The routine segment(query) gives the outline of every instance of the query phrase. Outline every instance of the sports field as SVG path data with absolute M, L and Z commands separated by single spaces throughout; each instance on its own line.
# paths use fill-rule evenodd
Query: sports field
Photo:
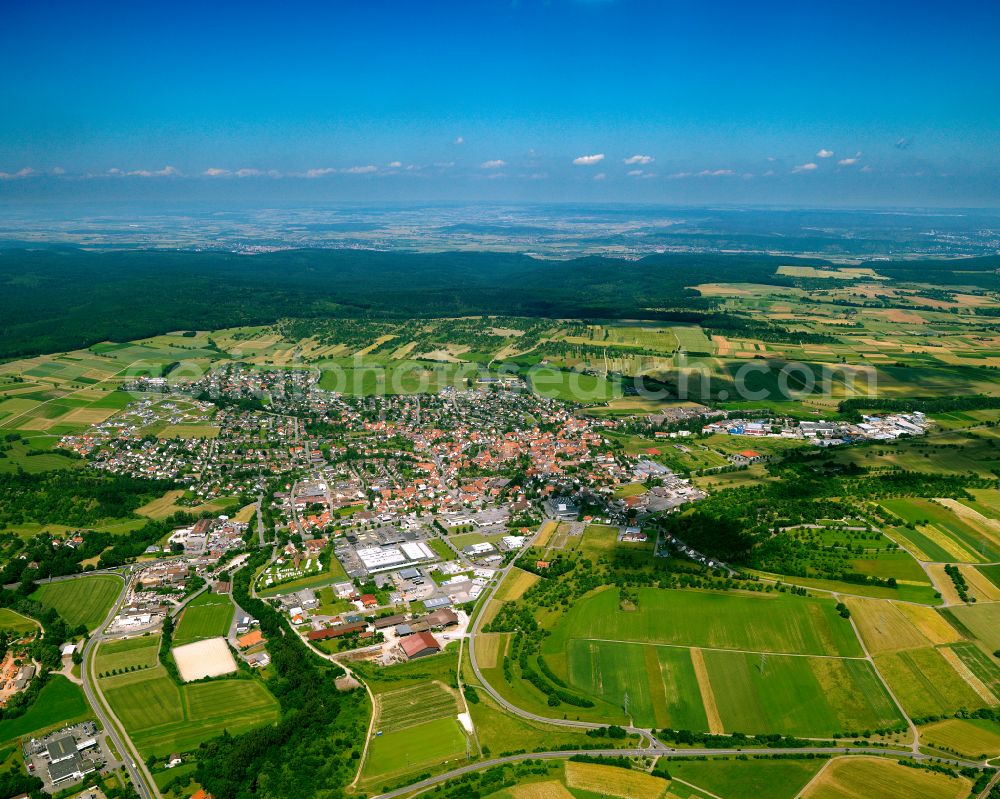
M 669 644 L 710 648 L 823 655 L 860 656 L 863 652 L 850 624 L 838 616 L 831 600 L 776 594 L 765 595 L 681 590 L 638 589 L 638 606 L 634 611 L 619 608 L 619 592 L 607 587 L 576 603 L 561 619 L 543 645 L 543 652 L 555 655 L 561 654 L 571 639 L 580 639 Z
M 206 677 L 216 677 L 235 672 L 237 667 L 234 657 L 224 638 L 216 637 L 200 640 L 174 648 L 171 651 L 182 681 L 189 682 Z
M 36 733 L 68 723 L 85 719 L 91 716 L 91 712 L 84 696 L 82 689 L 61 675 L 52 675 L 34 702 L 24 715 L 11 719 L 0 720 L 0 742 L 15 740 L 25 735 Z
M 216 681 L 177 687 L 160 666 L 152 669 L 102 679 L 100 683 L 106 699 L 143 755 L 163 756 L 172 752 L 190 751 L 204 741 L 221 734 L 224 729 L 235 735 L 260 725 L 278 721 L 279 709 L 277 702 L 260 682 L 248 679 Z
M 153 668 L 158 660 L 158 655 L 160 635 L 151 635 L 125 639 L 102 641 L 96 655 L 95 667 L 98 675 L 120 670 Z
M 952 777 L 922 769 L 909 768 L 887 759 L 857 756 L 834 759 L 818 774 L 801 795 L 805 799 L 902 799 L 965 799 L 972 784 L 967 779 Z
M 55 609 L 71 628 L 81 624 L 86 626 L 88 630 L 95 630 L 104 620 L 118 596 L 124 584 L 122 578 L 116 575 L 102 574 L 83 576 L 43 584 L 30 596 L 44 605 Z
M 175 647 L 197 641 L 227 635 L 234 612 L 234 607 L 229 597 L 211 593 L 206 591 L 191 601 L 182 612 L 173 639 Z

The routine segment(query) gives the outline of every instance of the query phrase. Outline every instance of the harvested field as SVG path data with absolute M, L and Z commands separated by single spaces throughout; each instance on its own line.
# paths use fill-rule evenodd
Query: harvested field
M 1000 588 L 993 583 L 980 571 L 975 567 L 963 565 L 958 567 L 967 582 L 970 596 L 981 602 L 995 602 L 1000 601 Z
M 569 787 L 593 793 L 602 796 L 614 796 L 623 799 L 635 799 L 640 796 L 644 799 L 656 799 L 663 796 L 669 786 L 669 781 L 638 771 L 590 763 L 582 763 L 570 761 L 566 763 L 566 782 Z
M 514 601 L 520 599 L 524 594 L 528 590 L 540 580 L 539 575 L 514 567 L 497 590 L 496 599 L 503 601 Z
M 930 642 L 912 622 L 895 604 L 882 600 L 848 597 L 845 601 L 869 651 L 873 654 L 927 646 Z
M 712 733 L 724 733 L 724 728 L 712 688 L 711 683 L 701 650 L 693 647 L 690 651 L 691 659 L 695 672 L 702 702 L 708 722 L 708 731 Z
M 477 661 L 481 668 L 495 668 L 498 664 L 501 652 L 505 650 L 509 635 L 505 633 L 481 633 L 475 636 L 475 644 Z
M 553 780 L 543 782 L 531 783 L 510 788 L 508 792 L 513 799 L 574 799 L 573 795 L 558 781 Z
M 935 610 L 926 606 L 901 602 L 899 603 L 892 603 L 900 612 L 910 620 L 931 643 L 935 645 L 953 643 L 962 640 L 962 636 Z
M 994 757 L 1000 755 L 1000 724 L 990 720 L 972 719 L 946 719 L 921 728 L 921 741 L 928 745 L 953 750 L 968 758 L 978 758 L 983 755 Z
M 910 799 L 965 799 L 972 784 L 966 778 L 956 778 L 921 769 L 908 768 L 888 759 L 860 756 L 852 756 L 833 759 L 810 783 L 800 795 L 805 799 Z
M 428 684 L 404 688 L 382 693 L 377 695 L 378 711 L 377 727 L 385 733 L 394 732 L 416 726 L 437 719 L 457 716 L 458 707 L 455 695 L 441 682 L 435 681 Z
M 223 638 L 212 638 L 174 648 L 172 652 L 182 679 L 187 682 L 210 676 L 219 676 L 237 671 L 236 663 L 228 646 Z
M 944 647 L 937 649 L 940 653 L 951 665 L 959 675 L 976 693 L 987 705 L 994 706 L 1000 704 L 1000 700 L 960 657 L 956 651 L 950 648 Z
M 941 595 L 946 605 L 961 605 L 963 603 L 951 578 L 944 570 L 944 566 L 939 564 L 931 564 L 927 566 L 927 570 L 931 577 L 935 588 Z

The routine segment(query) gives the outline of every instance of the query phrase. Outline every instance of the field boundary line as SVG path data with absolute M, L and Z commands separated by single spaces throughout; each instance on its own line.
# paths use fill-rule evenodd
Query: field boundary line
M 854 660 L 863 661 L 868 659 L 863 656 L 848 656 L 840 655 L 796 653 L 756 650 L 748 649 L 730 648 L 654 642 L 632 641 L 615 639 L 584 637 L 573 640 L 591 641 L 605 643 L 628 644 L 678 649 L 683 649 L 716 652 L 732 652 L 748 654 L 762 654 L 778 656 L 843 660 Z

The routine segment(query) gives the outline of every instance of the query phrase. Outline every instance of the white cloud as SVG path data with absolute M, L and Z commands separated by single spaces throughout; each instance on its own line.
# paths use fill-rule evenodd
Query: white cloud
M 344 169 L 343 171 L 348 174 L 369 174 L 377 171 L 377 166 L 368 164 L 370 165 L 354 166 Z
M 221 168 L 209 168 L 204 171 L 203 175 L 210 177 L 217 177 L 226 176 L 230 174 L 229 170 Z
M 838 165 L 843 166 L 851 166 L 857 164 L 862 154 L 859 150 L 853 157 L 846 157 L 838 161 Z
M 656 160 L 652 157 L 647 155 L 634 155 L 624 159 L 623 162 L 627 165 L 632 165 L 639 164 L 646 165 Z
M 773 169 L 769 169 L 762 173 L 763 176 L 773 176 L 775 173 Z
M 28 177 L 34 173 L 33 169 L 29 167 L 25 167 L 13 173 L 4 172 L 0 172 L 0 180 L 14 180 Z
M 56 166 L 51 169 L 51 173 L 54 175 L 65 175 L 67 170 L 60 166 Z
M 402 162 L 398 161 L 393 161 L 388 164 L 389 169 L 390 168 L 397 169 L 403 167 Z
M 816 154 L 816 156 L 823 159 L 832 157 L 835 153 L 831 150 L 823 148 L 819 150 Z
M 124 174 L 122 170 L 121 169 L 116 167 L 117 168 L 111 168 L 108 170 L 108 174 L 111 175 L 119 175 Z
M 506 161 L 499 159 L 495 159 L 491 160 L 488 160 L 480 164 L 480 169 L 497 169 L 506 166 Z
M 794 173 L 804 173 L 813 171 L 817 169 L 817 164 L 811 162 L 804 164 L 795 166 L 792 171 Z
M 686 178 L 691 177 L 693 173 L 689 172 L 678 172 L 668 176 L 668 179 L 682 179 Z
M 262 171 L 255 168 L 241 168 L 236 171 L 235 175 L 240 178 L 253 177 L 261 176 L 263 173 Z
M 175 168 L 169 165 L 157 170 L 135 170 L 124 173 L 124 175 L 148 178 L 151 177 L 167 177 L 180 175 L 180 172 Z M 112 174 L 121 174 L 121 170 L 116 170 Z
M 633 177 L 639 177 L 643 175 L 644 171 L 640 169 L 634 169 L 627 172 L 627 175 Z
M 464 137 L 461 136 L 457 136 L 453 143 L 456 145 L 461 145 L 465 143 Z
M 728 176 L 734 174 L 733 170 L 727 169 L 723 169 L 707 170 L 707 169 L 697 173 L 697 177 L 711 177 Z
M 605 158 L 604 154 L 594 154 L 592 155 L 586 155 L 575 158 L 572 162 L 575 165 L 587 165 L 585 166 L 595 165 L 601 162 Z
M 593 179 L 598 181 L 602 181 L 606 179 L 606 174 L 602 172 L 601 172 L 594 175 Z
M 864 165 L 859 171 L 863 173 L 869 173 L 874 171 L 872 167 L 869 165 Z

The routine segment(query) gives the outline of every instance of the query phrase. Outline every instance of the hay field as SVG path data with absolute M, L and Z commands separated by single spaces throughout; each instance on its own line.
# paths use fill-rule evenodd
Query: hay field
M 566 782 L 569 787 L 589 792 L 601 796 L 613 796 L 622 799 L 658 799 L 664 795 L 670 785 L 668 781 L 642 772 L 597 764 L 568 761 L 565 768 Z
M 974 709 L 988 705 L 962 677 L 944 655 L 936 648 L 927 647 L 883 654 L 875 657 L 875 664 L 909 715 L 919 717 L 953 713 L 961 708 Z
M 810 783 L 801 795 L 803 799 L 891 799 L 965 799 L 972 784 L 966 778 L 956 778 L 921 769 L 908 768 L 892 761 L 880 758 L 860 756 L 850 756 L 832 760 Z
M 946 719 L 921 727 L 921 741 L 929 746 L 955 751 L 968 758 L 976 759 L 984 755 L 991 757 L 1000 756 L 1000 724 L 994 721 L 981 719 Z
M 541 579 L 537 574 L 513 567 L 497 591 L 495 598 L 501 601 L 514 601 L 519 599 L 534 585 Z

